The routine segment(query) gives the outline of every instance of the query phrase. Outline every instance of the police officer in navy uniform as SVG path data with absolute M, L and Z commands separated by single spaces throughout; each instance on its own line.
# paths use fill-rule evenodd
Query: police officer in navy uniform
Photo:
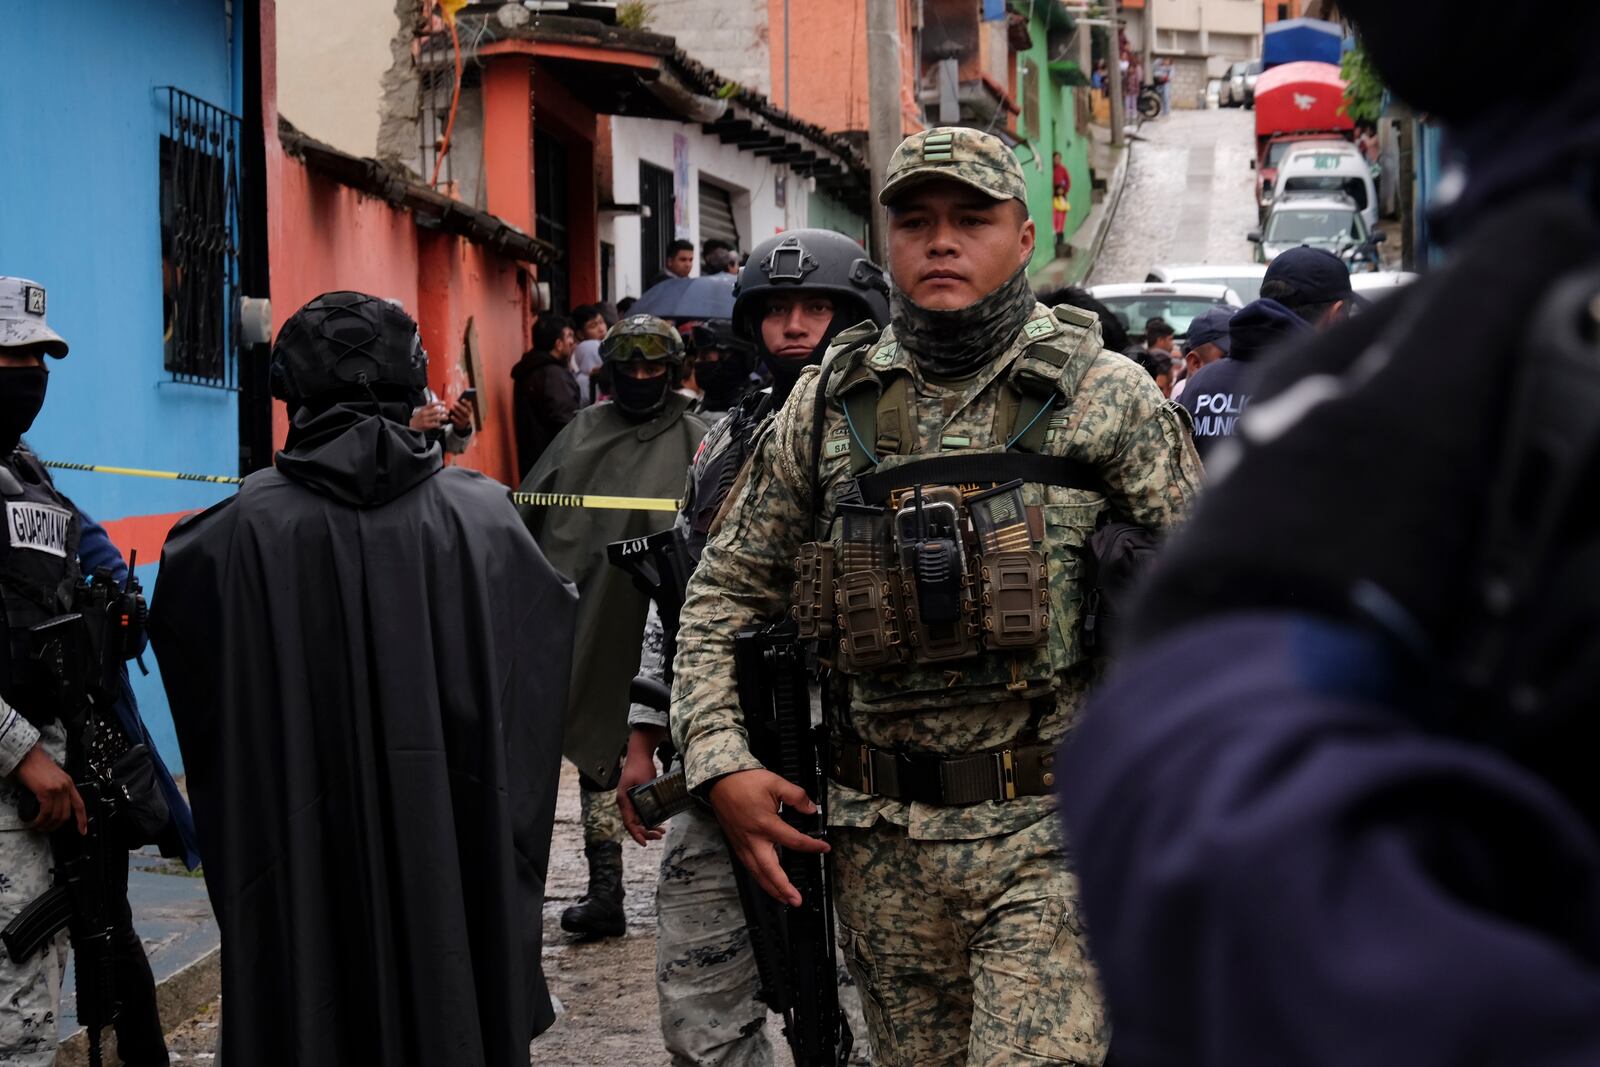
M 87 827 L 86 809 L 72 779 L 63 768 L 68 741 L 61 711 L 37 683 L 17 667 L 27 628 L 73 609 L 72 591 L 79 581 L 86 520 L 56 488 L 39 459 L 20 442 L 44 403 L 48 378 L 44 357 L 65 358 L 68 344 L 46 324 L 46 289 L 30 280 L 0 276 L 0 456 L 0 498 L 3 502 L 5 535 L 0 541 L 0 599 L 9 638 L 0 653 L 0 927 L 51 886 L 51 831 L 75 824 L 81 834 Z M 67 948 L 65 932 L 29 959 L 11 960 L 0 948 L 0 1064 L 47 1067 L 55 1061 L 61 980 Z M 153 977 L 131 920 L 125 893 L 112 902 L 118 994 L 123 1006 L 116 1024 L 120 1058 L 129 1065 L 167 1064 L 168 1060 L 155 1005 Z M 38 814 L 26 822 L 17 811 L 28 793 L 38 802 Z
M 1440 125 L 1452 148 L 1430 212 L 1429 236 L 1449 248 L 1424 279 L 1329 330 L 1294 343 L 1261 368 L 1235 436 L 1212 449 L 1206 493 L 1188 526 L 1164 547 L 1128 620 L 1118 668 L 1096 695 L 1062 763 L 1063 810 L 1124 1064 L 1586 1065 L 1600 1063 L 1600 722 L 1600 533 L 1594 488 L 1600 450 L 1600 172 L 1596 167 L 1600 69 L 1588 61 L 1600 23 L 1600 5 L 1562 4 L 1562 33 L 1544 36 L 1542 78 L 1489 87 L 1466 60 L 1541 31 L 1544 11 L 1471 0 L 1344 0 L 1338 5 L 1393 98 Z

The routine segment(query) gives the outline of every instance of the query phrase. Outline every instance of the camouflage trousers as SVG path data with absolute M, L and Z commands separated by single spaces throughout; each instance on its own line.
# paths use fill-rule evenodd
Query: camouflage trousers
M 977 840 L 910 840 L 903 828 L 881 821 L 871 829 L 830 828 L 843 949 L 861 993 L 876 1063 L 890 1067 L 946 1065 L 1101 1065 L 1106 1055 L 1110 1032 L 1078 911 L 1077 882 L 1067 865 L 1060 820 L 1052 814 L 1014 833 Z
M 668 822 L 657 888 L 657 989 L 664 1043 L 675 1067 L 767 1067 L 774 1062 L 774 1053 L 765 1031 L 767 1007 L 756 998 L 759 977 L 733 872 L 733 860 L 714 816 L 698 803 Z M 869 1063 L 859 998 L 849 975 L 841 968 L 840 1000 L 856 1038 L 855 1063 Z
M 591 790 L 580 785 L 580 806 L 584 846 L 610 842 L 621 843 L 626 835 L 614 789 Z
M 54 945 L 21 962 L 9 959 L 0 946 L 0 1067 L 50 1067 L 55 1062 L 62 973 L 67 957 L 67 936 L 64 930 L 57 935 Z M 24 829 L 0 829 L 0 926 L 4 926 L 31 901 L 50 887 L 52 862 L 49 836 Z

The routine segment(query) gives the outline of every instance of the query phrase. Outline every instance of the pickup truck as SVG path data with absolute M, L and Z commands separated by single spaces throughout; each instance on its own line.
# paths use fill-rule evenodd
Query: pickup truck
M 1258 210 L 1263 218 L 1270 204 L 1278 166 L 1294 147 L 1303 147 L 1302 142 L 1339 139 L 1353 141 L 1353 122 L 1343 109 L 1344 84 L 1337 65 L 1302 60 L 1269 68 L 1259 76 L 1255 94 L 1255 116 L 1257 152 L 1255 163 Z

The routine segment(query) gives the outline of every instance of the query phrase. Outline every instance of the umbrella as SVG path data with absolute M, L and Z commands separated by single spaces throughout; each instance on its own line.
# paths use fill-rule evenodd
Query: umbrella
M 734 302 L 733 290 L 736 276 L 727 272 L 713 275 L 691 278 L 668 278 L 651 287 L 629 308 L 629 314 L 648 314 L 667 319 L 731 319 Z

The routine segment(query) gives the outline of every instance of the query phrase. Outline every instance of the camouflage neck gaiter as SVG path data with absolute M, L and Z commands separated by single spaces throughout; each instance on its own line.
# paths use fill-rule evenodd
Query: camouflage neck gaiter
M 1037 303 L 1027 281 L 1025 264 L 997 289 L 967 307 L 953 310 L 927 309 L 915 303 L 897 287 L 891 286 L 891 322 L 897 340 L 910 352 L 922 370 L 938 378 L 964 379 L 977 372 L 982 365 L 1006 349 Z

